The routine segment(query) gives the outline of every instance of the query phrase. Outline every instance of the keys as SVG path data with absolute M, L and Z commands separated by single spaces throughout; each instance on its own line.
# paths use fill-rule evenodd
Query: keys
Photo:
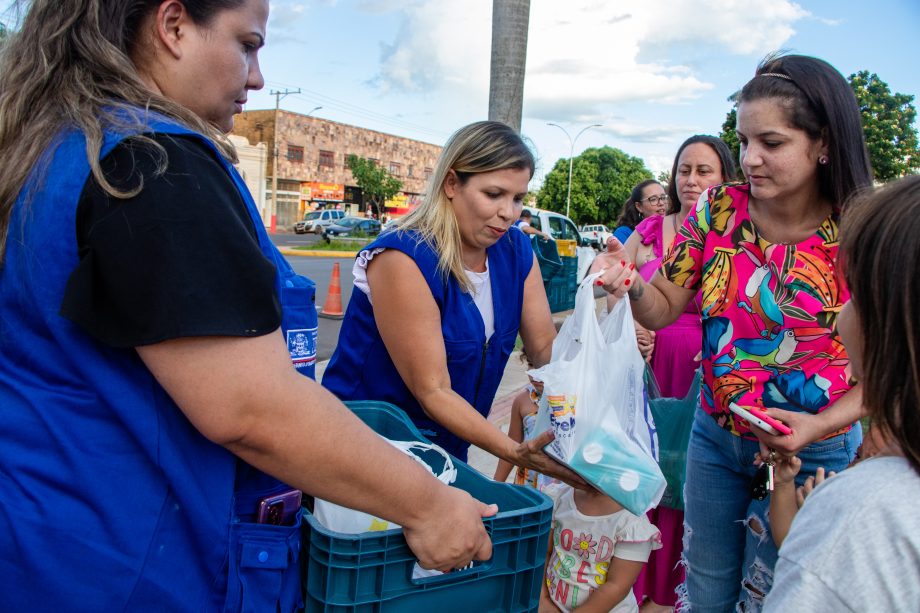
M 770 457 L 764 461 L 758 469 L 753 478 L 751 484 L 751 494 L 754 499 L 759 500 L 764 500 L 774 488 L 774 454 L 772 451 Z

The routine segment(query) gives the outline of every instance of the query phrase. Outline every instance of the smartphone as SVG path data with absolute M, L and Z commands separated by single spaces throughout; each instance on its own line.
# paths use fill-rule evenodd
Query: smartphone
M 302 493 L 300 490 L 293 489 L 263 498 L 259 503 L 257 519 L 257 523 L 276 525 L 293 525 L 295 520 L 296 515 L 301 505 Z
M 734 403 L 730 403 L 729 407 L 732 412 L 758 427 L 773 435 L 787 435 L 792 434 L 792 431 L 787 425 L 776 419 L 771 417 L 762 411 L 756 408 L 752 408 L 748 409 L 741 407 Z

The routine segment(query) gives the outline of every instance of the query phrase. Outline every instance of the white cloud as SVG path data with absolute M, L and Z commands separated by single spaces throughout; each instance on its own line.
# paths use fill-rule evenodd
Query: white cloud
M 539 118 L 578 116 L 595 120 L 609 114 L 611 106 L 633 101 L 669 104 L 691 101 L 713 86 L 706 77 L 680 61 L 643 60 L 644 50 L 657 49 L 656 57 L 666 57 L 665 49 L 703 41 L 708 55 L 736 54 L 760 56 L 783 45 L 794 34 L 793 24 L 810 14 L 790 0 L 755 3 L 744 0 L 649 0 L 621 2 L 532 0 L 531 8 L 524 112 Z M 403 24 L 395 40 L 383 46 L 379 73 L 374 82 L 385 91 L 454 91 L 476 101 L 487 98 L 491 39 L 491 2 L 458 0 L 395 2 L 363 0 L 377 11 L 388 10 L 402 12 Z
M 303 23 L 303 19 L 307 14 L 308 7 L 306 3 L 289 0 L 274 0 L 271 4 L 268 29 L 271 43 L 275 44 L 283 42 L 288 43 L 301 43 L 305 42 L 300 34 Z

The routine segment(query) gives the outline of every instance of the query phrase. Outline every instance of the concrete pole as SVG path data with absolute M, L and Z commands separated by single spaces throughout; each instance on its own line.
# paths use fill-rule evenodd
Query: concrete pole
M 272 182 L 272 194 L 271 205 L 270 226 L 269 231 L 275 234 L 277 227 L 277 185 L 278 163 L 279 148 L 278 141 L 278 119 L 280 99 L 286 95 L 300 93 L 301 91 L 298 87 L 298 90 L 270 91 L 270 95 L 276 96 L 276 104 L 273 121 L 274 125 L 272 140 L 272 157 L 273 161 Z
M 488 120 L 504 122 L 519 133 L 521 129 L 523 96 L 529 23 L 530 0 L 493 0 L 492 35 Z

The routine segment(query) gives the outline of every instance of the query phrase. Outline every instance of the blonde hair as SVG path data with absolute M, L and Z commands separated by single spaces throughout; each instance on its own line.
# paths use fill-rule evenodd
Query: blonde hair
M 470 292 L 472 287 L 465 273 L 461 257 L 461 239 L 458 225 L 451 203 L 445 194 L 444 187 L 450 171 L 454 171 L 460 183 L 465 184 L 472 175 L 506 169 L 528 169 L 532 178 L 535 167 L 534 156 L 519 134 L 505 124 L 492 121 L 481 121 L 466 126 L 456 131 L 447 142 L 432 175 L 422 204 L 396 223 L 397 230 L 416 230 L 438 255 L 438 270 L 445 276 L 451 275 L 465 292 Z
M 6 163 L 0 165 L 0 267 L 3 263 L 12 209 L 29 176 L 42 170 L 39 160 L 57 135 L 66 129 L 77 129 L 86 137 L 86 154 L 93 176 L 103 189 L 114 197 L 126 198 L 136 194 L 142 185 L 128 192 L 119 191 L 105 179 L 98 161 L 105 129 L 144 129 L 144 115 L 150 112 L 161 114 L 211 139 L 225 157 L 235 162 L 235 150 L 222 132 L 187 109 L 148 89 L 130 56 L 144 45 L 142 27 L 148 16 L 157 10 L 161 0 L 33 0 L 19 30 L 2 43 L 0 56 L 0 156 Z M 244 0 L 184 0 L 183 4 L 194 22 L 205 27 L 219 11 L 240 6 Z M 162 153 L 161 172 L 166 166 L 165 151 L 159 148 Z M 35 174 L 34 185 L 45 179 L 41 174 Z

